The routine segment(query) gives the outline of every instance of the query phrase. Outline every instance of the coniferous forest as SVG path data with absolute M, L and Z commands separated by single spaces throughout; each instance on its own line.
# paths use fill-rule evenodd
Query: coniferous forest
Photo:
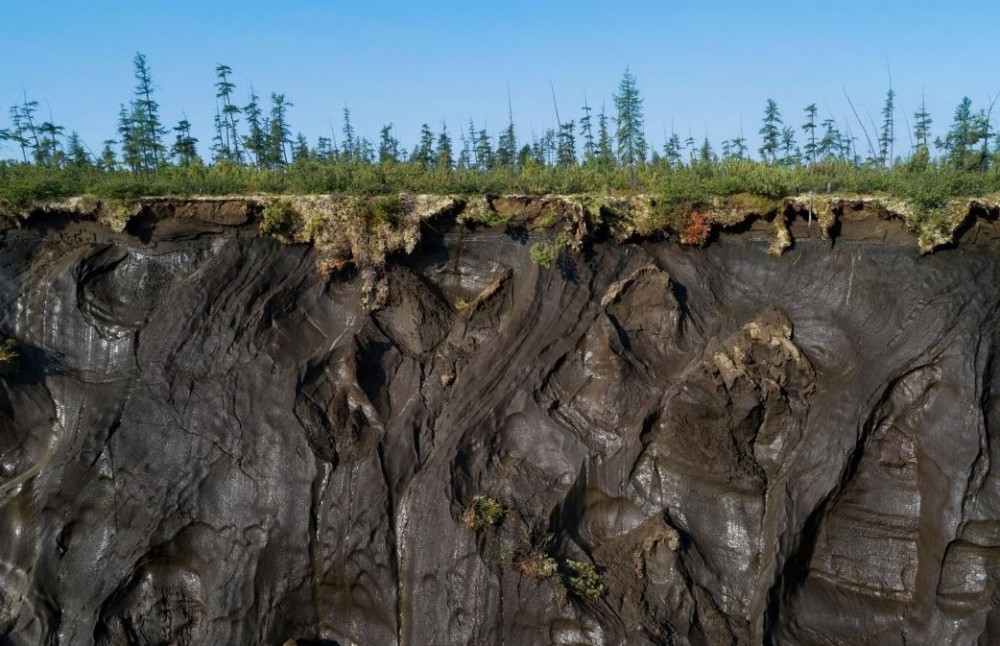
M 459 133 L 424 123 L 412 148 L 395 137 L 393 124 L 385 124 L 376 142 L 357 135 L 349 108 L 343 109 L 340 133 L 311 140 L 296 130 L 288 115 L 293 102 L 281 92 L 262 97 L 253 87 L 237 88 L 229 65 L 217 65 L 213 141 L 201 142 L 192 135 L 192 123 L 185 114 L 171 126 L 161 114 L 150 63 L 141 52 L 134 57 L 135 90 L 131 100 L 119 106 L 116 131 L 95 150 L 67 126 L 44 120 L 37 100 L 26 93 L 9 110 L 9 122 L 0 132 L 0 206 L 17 209 L 36 201 L 86 193 L 119 198 L 173 194 L 295 193 L 345 193 L 373 195 L 404 191 L 460 194 L 621 192 L 654 194 L 669 202 L 696 204 L 707 197 L 749 193 L 776 198 L 811 191 L 891 193 L 930 209 L 957 195 L 976 195 L 1000 190 L 1000 134 L 992 127 L 992 104 L 981 108 L 965 97 L 936 136 L 935 121 L 923 106 L 900 126 L 893 88 L 887 90 L 879 119 L 861 117 L 851 103 L 854 121 L 846 123 L 821 114 L 816 103 L 787 111 L 769 98 L 761 112 L 758 149 L 752 150 L 742 132 L 722 141 L 718 150 L 708 141 L 666 132 L 655 144 L 644 125 L 642 97 L 637 79 L 626 69 L 614 94 L 610 111 L 583 104 L 576 117 L 529 139 L 517 130 L 512 109 L 505 127 L 494 133 L 470 120 Z

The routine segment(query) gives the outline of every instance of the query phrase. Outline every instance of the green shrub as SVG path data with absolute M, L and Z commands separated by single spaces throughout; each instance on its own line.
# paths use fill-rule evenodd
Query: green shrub
M 561 232 L 554 237 L 551 241 L 533 243 L 529 248 L 529 256 L 533 262 L 546 269 L 551 268 L 559 256 L 563 249 L 569 243 L 569 237 L 565 232 Z
M 493 228 L 505 227 L 509 223 L 513 216 L 513 212 L 508 211 L 503 213 L 499 213 L 490 207 L 486 199 L 481 199 L 470 202 L 463 216 L 468 220 L 481 223 Z
M 494 499 L 483 495 L 478 495 L 473 497 L 471 504 L 464 510 L 461 516 L 462 523 L 471 529 L 479 531 L 492 528 L 499 524 L 503 518 L 505 511 L 502 505 Z
M 16 340 L 12 338 L 7 338 L 0 342 L 0 374 L 7 374 L 17 369 L 19 363 L 20 355 L 18 351 L 18 345 Z
M 535 242 L 529 248 L 529 255 L 533 262 L 544 268 L 549 269 L 558 257 L 558 249 L 553 246 L 552 243 L 540 242 Z
M 558 572 L 558 565 L 554 558 L 541 551 L 531 551 L 529 552 L 516 554 L 514 558 L 514 565 L 525 575 L 540 579 L 546 579 L 554 577 Z
M 577 595 L 591 599 L 597 599 L 607 594 L 607 589 L 594 567 L 588 563 L 567 559 L 564 563 L 560 574 L 567 589 Z

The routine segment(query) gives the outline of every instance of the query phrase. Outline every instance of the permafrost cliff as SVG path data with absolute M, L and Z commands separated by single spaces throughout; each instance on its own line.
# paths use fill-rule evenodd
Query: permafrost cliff
M 924 256 L 901 218 L 858 197 L 826 205 L 811 224 L 802 199 L 714 225 L 710 245 L 695 249 L 613 219 L 580 234 L 586 204 L 562 198 L 515 197 L 468 203 L 448 198 L 408 198 L 395 235 L 371 227 L 336 238 L 334 221 L 278 223 L 279 239 L 259 233 L 262 203 L 254 199 L 148 200 L 128 207 L 76 201 L 7 221 L 0 246 L 0 333 L 17 339 L 20 361 L 0 379 L 0 639 L 9 644 L 502 644 L 994 644 L 1000 642 L 1000 289 L 996 207 L 973 200 L 946 233 L 955 248 Z M 551 269 L 531 261 L 532 243 L 563 237 Z M 333 214 L 334 198 L 300 199 Z

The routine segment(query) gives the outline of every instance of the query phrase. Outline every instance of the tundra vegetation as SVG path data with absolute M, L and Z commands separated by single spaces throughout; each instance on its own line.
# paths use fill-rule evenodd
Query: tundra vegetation
M 1000 136 L 992 126 L 993 103 L 977 108 L 968 97 L 961 100 L 946 130 L 934 137 L 932 117 L 922 105 L 906 122 L 913 125 L 902 146 L 894 89 L 887 90 L 879 123 L 857 117 L 853 122 L 826 115 L 814 104 L 786 113 L 770 98 L 763 109 L 756 157 L 742 131 L 722 141 L 718 150 L 710 139 L 665 132 L 659 145 L 650 141 L 637 79 L 627 68 L 613 96 L 612 112 L 583 104 L 578 118 L 566 120 L 528 138 L 517 129 L 508 100 L 508 121 L 495 133 L 471 120 L 455 133 L 443 122 L 437 130 L 423 123 L 418 141 L 409 149 L 397 137 L 392 123 L 382 126 L 377 142 L 357 134 L 349 107 L 342 110 L 340 134 L 309 139 L 291 126 L 290 113 L 294 105 L 283 93 L 271 92 L 266 101 L 253 86 L 238 89 L 230 66 L 216 66 L 216 108 L 212 117 L 214 136 L 206 147 L 193 136 L 192 122 L 183 114 L 171 128 L 161 116 L 151 66 L 141 52 L 134 57 L 135 93 L 118 108 L 116 134 L 94 147 L 41 111 L 39 101 L 24 94 L 9 110 L 9 122 L 0 135 L 0 213 L 16 213 L 38 203 L 72 195 L 89 194 L 110 198 L 173 195 L 292 194 L 337 193 L 364 196 L 430 193 L 468 196 L 506 193 L 543 194 L 654 195 L 659 213 L 674 212 L 689 217 L 719 198 L 742 195 L 775 199 L 804 194 L 858 194 L 890 196 L 906 203 L 914 221 L 925 227 L 944 226 L 953 198 L 1000 194 Z M 282 235 L 288 214 L 278 209 L 267 212 L 267 228 Z M 538 259 L 551 263 L 551 249 L 537 248 Z M 689 231 L 692 242 L 703 238 L 700 224 Z M 392 217 L 391 209 L 366 214 L 375 218 Z

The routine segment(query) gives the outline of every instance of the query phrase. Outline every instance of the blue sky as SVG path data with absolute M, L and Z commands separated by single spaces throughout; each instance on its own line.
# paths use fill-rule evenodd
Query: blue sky
M 765 100 L 775 98 L 789 126 L 803 123 L 802 108 L 812 102 L 842 122 L 850 115 L 843 88 L 849 92 L 857 107 L 878 121 L 891 67 L 900 131 L 917 108 L 923 91 L 938 134 L 946 128 L 958 102 L 967 94 L 979 108 L 1000 90 L 1000 53 L 991 34 L 1000 17 L 1000 2 L 717 2 L 618 2 L 487 2 L 313 1 L 259 2 L 47 0 L 37 17 L 0 23 L 0 127 L 6 126 L 5 109 L 18 100 L 23 87 L 57 122 L 77 131 L 93 149 L 114 133 L 118 104 L 129 101 L 134 84 L 132 59 L 136 51 L 145 53 L 151 66 L 164 122 L 171 126 L 186 112 L 204 146 L 211 139 L 215 64 L 231 65 L 241 100 L 252 82 L 260 95 L 281 91 L 293 104 L 289 121 L 311 139 L 329 133 L 331 120 L 339 135 L 342 108 L 350 105 L 358 132 L 376 140 L 382 124 L 392 122 L 408 149 L 415 143 L 421 122 L 437 130 L 444 119 L 453 132 L 470 118 L 496 132 L 505 121 L 508 83 L 520 139 L 556 125 L 550 85 L 554 88 L 562 119 L 578 118 L 585 94 L 592 107 L 612 106 L 611 98 L 626 66 L 636 75 L 644 101 L 648 138 L 660 148 L 664 129 L 720 141 L 743 131 L 755 143 Z M 24 15 L 24 4 L 0 0 L 3 15 Z M 909 145 L 901 131 L 896 150 Z

